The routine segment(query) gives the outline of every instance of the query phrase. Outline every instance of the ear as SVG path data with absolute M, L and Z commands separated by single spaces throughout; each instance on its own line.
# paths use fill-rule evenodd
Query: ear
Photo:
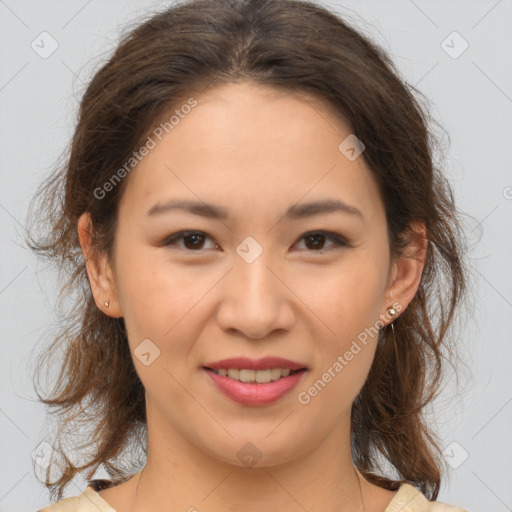
M 114 275 L 107 254 L 94 248 L 92 241 L 93 228 L 90 214 L 86 212 L 80 216 L 78 223 L 78 235 L 80 244 L 86 265 L 91 290 L 97 306 L 102 311 L 107 315 L 115 318 L 122 316 L 118 300 Z M 105 305 L 108 301 L 108 307 Z
M 397 310 L 398 315 L 405 310 L 414 297 L 418 289 L 423 271 L 427 252 L 428 242 L 424 223 L 416 221 L 411 224 L 406 232 L 405 236 L 408 243 L 404 248 L 401 255 L 393 262 L 383 304 L 383 309 L 381 318 L 390 318 L 387 308 L 393 307 Z M 390 324 L 397 316 L 390 319 Z

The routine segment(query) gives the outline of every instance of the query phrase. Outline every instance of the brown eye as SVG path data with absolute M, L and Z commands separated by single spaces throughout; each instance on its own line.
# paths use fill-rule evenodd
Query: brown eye
M 184 245 L 188 249 L 200 249 L 202 248 L 204 244 L 205 238 L 203 235 L 197 234 L 190 234 L 192 235 L 187 235 L 183 237 Z
M 345 247 L 349 245 L 345 240 L 338 235 L 334 233 L 324 232 L 310 232 L 302 236 L 300 240 L 304 240 L 306 249 L 314 252 L 318 252 L 324 249 L 332 249 L 341 247 Z M 326 241 L 330 241 L 332 243 L 325 248 Z
M 181 231 L 165 239 L 161 244 L 163 246 L 169 246 L 193 252 L 197 252 L 203 250 L 219 248 L 218 244 L 206 233 L 198 231 Z M 300 239 L 301 242 L 304 241 L 305 250 L 312 252 L 320 252 L 325 249 L 329 250 L 344 247 L 348 247 L 349 243 L 337 234 L 328 232 L 322 232 L 312 232 L 304 234 Z M 205 247 L 209 239 L 212 244 L 210 247 Z
M 182 231 L 167 238 L 161 245 L 164 246 L 174 246 L 191 251 L 198 251 L 204 249 L 205 241 L 212 240 L 214 248 L 219 246 L 205 233 L 196 231 Z M 182 244 L 178 243 L 182 241 Z

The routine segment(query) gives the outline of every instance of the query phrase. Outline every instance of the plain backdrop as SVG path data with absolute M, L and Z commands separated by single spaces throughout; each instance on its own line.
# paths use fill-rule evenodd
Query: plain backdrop
M 475 220 L 467 225 L 468 237 L 475 242 L 470 254 L 474 273 L 475 307 L 462 326 L 460 342 L 473 378 L 464 386 L 462 399 L 456 401 L 450 384 L 439 399 L 436 417 L 446 456 L 453 468 L 438 499 L 475 511 L 512 511 L 512 339 L 509 322 L 512 312 L 512 0 L 449 1 L 443 0 L 372 1 L 325 2 L 388 50 L 403 76 L 430 99 L 434 116 L 444 126 L 450 138 L 445 170 L 454 188 L 457 205 Z M 48 493 L 34 475 L 31 455 L 46 437 L 43 427 L 46 415 L 33 390 L 31 354 L 53 320 L 56 295 L 55 275 L 47 272 L 23 243 L 27 208 L 38 183 L 50 171 L 72 135 L 73 123 L 81 91 L 105 54 L 114 48 L 124 26 L 172 2 L 100 0 L 0 0 L 0 197 L 1 251 L 0 278 L 1 344 L 0 463 L 0 512 L 33 511 L 49 503 Z M 67 495 L 78 495 L 85 487 L 85 480 L 77 481 L 68 488 Z

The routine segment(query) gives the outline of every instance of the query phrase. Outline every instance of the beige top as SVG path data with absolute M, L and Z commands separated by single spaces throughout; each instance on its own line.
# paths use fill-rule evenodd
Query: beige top
M 387 507 L 384 512 L 467 512 L 466 510 L 439 502 L 429 502 L 424 495 L 408 483 L 403 483 Z M 116 512 L 94 489 L 90 484 L 81 495 L 74 497 L 66 498 L 56 503 L 38 511 L 39 512 Z

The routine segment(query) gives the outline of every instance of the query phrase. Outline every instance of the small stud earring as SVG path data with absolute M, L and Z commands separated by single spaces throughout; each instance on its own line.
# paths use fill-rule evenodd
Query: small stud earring
M 391 316 L 394 317 L 398 315 L 398 311 L 393 307 L 392 306 L 387 309 L 387 313 Z
M 109 300 L 106 300 L 104 304 L 107 309 L 109 306 Z
M 398 311 L 392 306 L 387 309 L 387 313 L 394 318 L 394 317 L 398 316 Z M 393 323 L 395 322 L 391 322 L 390 325 L 391 329 L 393 333 L 393 338 L 394 336 L 394 327 Z

